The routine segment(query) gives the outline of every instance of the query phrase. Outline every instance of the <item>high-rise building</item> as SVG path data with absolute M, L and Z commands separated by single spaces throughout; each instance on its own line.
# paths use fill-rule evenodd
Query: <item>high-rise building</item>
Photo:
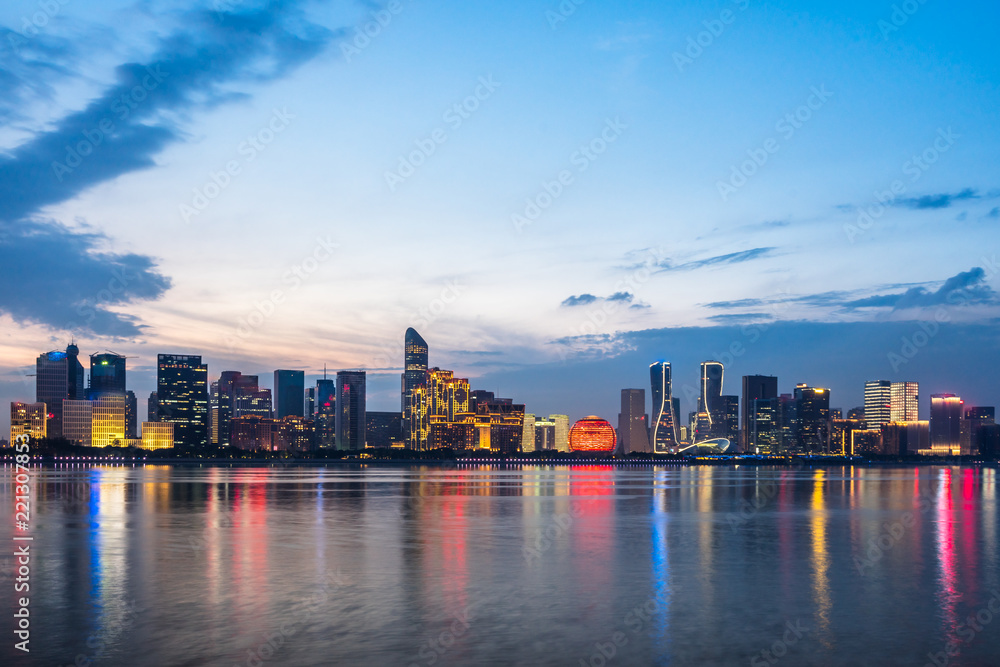
M 549 415 L 548 420 L 554 423 L 554 449 L 561 452 L 569 452 L 569 439 L 570 425 L 568 415 Z
M 125 393 L 126 427 L 126 438 L 133 439 L 137 439 L 137 427 L 138 423 L 137 408 L 137 400 L 134 392 L 128 389 Z
M 743 452 L 753 453 L 758 445 L 752 440 L 752 434 L 757 430 L 753 422 L 756 401 L 760 399 L 769 399 L 778 398 L 777 377 L 771 376 L 749 375 L 743 377 L 741 409 L 741 427 L 740 445 Z
M 398 412 L 374 412 L 368 411 L 366 415 L 366 441 L 367 447 L 378 448 L 388 448 L 402 446 L 402 415 Z
M 548 418 L 535 418 L 534 447 L 533 451 L 537 452 L 555 450 L 555 421 Z
M 428 405 L 427 397 L 423 395 L 428 383 L 428 370 L 429 350 L 426 342 L 414 328 L 408 328 L 405 333 L 404 348 L 404 370 L 401 380 L 401 406 L 403 430 L 407 448 L 418 450 L 426 450 L 429 434 L 429 421 L 426 409 Z
M 747 438 L 749 449 L 747 453 L 753 454 L 774 455 L 782 453 L 783 447 L 782 428 L 781 424 L 782 410 L 780 398 L 759 398 L 754 400 L 753 411 L 750 416 L 751 431 Z
M 159 421 L 159 404 L 157 394 L 156 392 L 151 392 L 147 400 L 147 422 L 154 423 Z
M 231 420 L 239 416 L 256 415 L 265 418 L 271 418 L 272 408 L 270 390 L 260 390 L 257 375 L 245 375 L 238 371 L 223 371 L 217 383 L 217 401 L 216 424 L 212 430 L 217 433 L 217 442 L 219 446 L 227 446 L 231 444 Z
M 978 443 L 980 436 L 979 432 L 983 427 L 995 424 L 995 409 L 991 407 L 970 407 L 965 409 L 961 435 L 961 450 L 963 455 L 974 455 L 979 453 Z
M 107 395 L 124 395 L 126 391 L 126 358 L 112 352 L 90 354 L 90 384 L 87 398 L 94 399 Z
M 838 455 L 851 455 L 852 451 L 853 435 L 853 431 L 865 430 L 865 424 L 864 419 L 852 419 L 832 418 L 831 424 L 830 453 Z
M 366 412 L 366 373 L 362 371 L 339 371 L 337 377 L 336 418 L 335 422 L 336 436 L 336 447 L 340 450 L 361 450 L 365 448 Z
M 721 437 L 720 433 L 722 429 L 721 424 L 724 418 L 724 408 L 722 402 L 722 395 L 724 376 L 724 367 L 721 362 L 713 361 L 706 361 L 701 364 L 700 375 L 700 391 L 696 412 L 708 414 L 709 427 L 706 439 Z
M 865 420 L 869 428 L 873 429 L 878 428 L 892 420 L 891 398 L 892 394 L 892 382 L 884 380 L 865 381 L 864 395 L 865 407 Z
M 882 449 L 884 454 L 904 456 L 917 454 L 930 448 L 930 426 L 928 421 L 919 421 L 897 422 L 893 421 L 882 426 Z
M 521 444 L 521 451 L 527 453 L 531 453 L 535 452 L 536 431 L 536 418 L 535 414 L 525 413 L 523 421 Z
M 42 402 L 31 403 L 13 402 L 10 405 L 10 441 L 12 445 L 18 436 L 27 435 L 33 440 L 38 439 L 45 439 L 47 435 L 47 426 L 52 422 L 47 417 L 47 405 Z
M 496 398 L 492 400 L 477 400 L 473 424 L 476 431 L 476 446 L 481 449 L 488 449 L 497 454 L 511 454 L 520 451 L 522 446 L 524 415 L 525 406 L 521 404 L 514 404 L 512 399 Z
M 644 453 L 650 453 L 651 451 L 648 434 L 648 416 L 645 410 L 645 389 L 621 389 L 621 411 L 618 416 L 618 423 L 619 445 L 621 452 L 626 455 L 633 452 Z
M 798 384 L 795 390 L 795 410 L 794 429 L 796 441 L 795 445 L 798 451 L 809 453 L 829 452 L 830 420 L 829 416 L 830 408 L 830 393 L 829 389 L 809 387 L 805 384 Z
M 232 418 L 255 415 L 269 420 L 273 415 L 272 398 L 271 389 L 257 388 L 252 390 L 242 390 L 232 396 Z M 257 377 L 255 376 L 243 376 L 247 377 Z
M 964 407 L 964 403 L 961 398 L 953 394 L 935 394 L 930 397 L 931 404 L 930 411 L 930 439 L 931 449 L 935 454 L 946 455 L 958 455 L 961 451 L 961 436 Z
M 294 452 L 303 452 L 312 451 L 315 445 L 313 421 L 298 415 L 288 415 L 282 418 L 273 420 L 274 424 L 272 440 L 272 450 Z
M 992 460 L 996 460 L 1000 455 L 1000 425 L 996 424 L 982 426 L 978 432 L 975 444 L 977 450 L 982 457 Z
M 216 447 L 220 446 L 219 429 L 219 381 L 211 381 L 209 391 L 209 428 L 210 434 L 209 439 L 211 444 Z
M 659 454 L 676 453 L 678 448 L 677 415 L 674 411 L 674 403 L 672 395 L 672 379 L 671 364 L 667 362 L 656 362 L 650 366 L 652 406 L 652 428 L 651 442 L 654 452 Z
M 126 403 L 124 395 L 112 394 L 104 394 L 92 400 L 92 414 L 91 445 L 95 447 L 124 446 L 126 437 Z
M 199 355 L 181 355 L 159 354 L 158 358 L 157 381 L 158 421 L 174 423 L 174 447 L 206 447 L 209 443 L 208 418 L 208 369 Z
M 919 384 L 915 382 L 893 382 L 891 386 L 891 399 L 890 416 L 892 422 L 915 422 L 919 420 Z
M 334 380 L 324 378 L 317 381 L 314 391 L 314 426 L 317 445 L 321 448 L 331 448 L 335 446 L 336 434 L 336 384 Z
M 725 395 L 721 397 L 721 402 L 719 413 L 721 416 L 721 421 L 717 419 L 714 428 L 716 438 L 724 438 L 730 441 L 732 450 L 738 447 L 739 423 L 739 397 L 735 395 Z
M 65 352 L 53 351 L 41 354 L 36 358 L 36 402 L 45 403 L 49 412 L 48 423 L 46 429 L 48 438 L 62 438 L 62 403 L 63 399 L 82 400 L 86 398 L 84 390 L 84 369 L 78 358 L 80 349 L 74 344 L 69 344 Z
M 274 370 L 274 410 L 277 420 L 287 416 L 293 416 L 304 417 L 304 404 L 305 382 L 304 371 L 294 370 Z
M 64 399 L 63 404 L 63 437 L 70 441 L 82 446 L 92 446 L 93 408 L 93 402 L 88 400 L 76 400 Z
M 140 448 L 147 450 L 152 450 L 172 448 L 174 445 L 174 424 L 169 422 L 143 422 L 141 430 L 141 435 Z

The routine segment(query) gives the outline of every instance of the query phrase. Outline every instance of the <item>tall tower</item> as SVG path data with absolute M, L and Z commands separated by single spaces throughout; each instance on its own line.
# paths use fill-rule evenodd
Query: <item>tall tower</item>
M 403 436 L 407 448 L 418 450 L 426 449 L 428 436 L 428 418 L 426 408 L 426 394 L 428 386 L 428 368 L 429 350 L 427 344 L 415 329 L 409 327 L 405 333 L 404 350 L 404 372 L 402 376 L 401 401 Z
M 649 447 L 648 423 L 648 417 L 645 411 L 645 389 L 621 389 L 621 412 L 619 413 L 618 428 L 620 449 L 626 455 L 633 452 L 649 453 L 653 450 Z
M 274 370 L 274 406 L 275 418 L 280 419 L 287 416 L 304 416 L 304 397 L 305 393 L 304 376 L 304 371 L 296 370 Z
M 744 453 L 753 453 L 758 445 L 753 442 L 755 406 L 755 400 L 778 398 L 777 386 L 778 378 L 773 376 L 749 375 L 743 377 L 742 400 L 740 408 L 741 412 L 741 448 Z
M 953 394 L 935 394 L 930 397 L 931 404 L 930 415 L 930 439 L 931 449 L 937 454 L 959 454 L 961 450 L 961 437 L 964 403 L 961 398 Z
M 48 421 L 46 431 L 49 438 L 63 438 L 62 427 L 63 399 L 84 400 L 84 369 L 78 359 L 79 349 L 75 344 L 69 344 L 65 352 L 55 351 L 40 354 L 36 360 L 36 402 L 44 402 L 51 417 Z
M 336 417 L 335 421 L 336 435 L 336 447 L 340 450 L 361 450 L 365 448 L 366 430 L 366 373 L 362 371 L 339 371 L 337 376 Z
M 868 429 L 876 429 L 891 421 L 892 411 L 892 382 L 884 380 L 873 381 L 865 381 L 864 394 L 865 420 Z
M 126 391 L 126 357 L 114 353 L 109 352 L 90 355 L 90 385 L 88 395 L 88 399 L 95 400 L 104 396 L 124 396 Z
M 678 440 L 676 417 L 673 413 L 674 409 L 672 397 L 672 375 L 671 364 L 667 362 L 656 362 L 650 366 L 652 406 L 652 432 L 651 439 L 654 453 L 676 453 Z
M 891 400 L 890 419 L 894 422 L 915 422 L 919 420 L 919 382 L 891 382 Z
M 697 408 L 699 413 L 708 413 L 712 437 L 718 437 L 717 430 L 724 418 L 724 408 L 722 404 L 722 395 L 724 372 L 724 367 L 721 362 L 713 361 L 706 361 L 701 364 L 700 394 Z
M 810 387 L 805 384 L 798 384 L 795 389 L 794 395 L 795 401 L 795 418 L 794 429 L 798 447 L 806 453 L 814 453 L 829 450 L 829 433 L 830 393 L 829 389 Z
M 157 386 L 158 422 L 172 422 L 174 426 L 174 447 L 206 447 L 209 443 L 208 414 L 209 405 L 208 386 L 208 369 L 199 355 L 178 355 L 158 354 Z

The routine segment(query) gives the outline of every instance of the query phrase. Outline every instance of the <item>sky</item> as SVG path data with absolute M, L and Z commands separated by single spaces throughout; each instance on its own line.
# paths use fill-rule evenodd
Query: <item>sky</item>
M 413 325 L 430 344 L 430 362 L 527 405 L 528 413 L 616 418 L 621 388 L 649 386 L 648 364 L 670 360 L 683 413 L 692 409 L 699 362 L 714 358 L 727 364 L 724 392 L 738 394 L 741 374 L 776 374 L 783 394 L 800 382 L 831 388 L 833 407 L 856 407 L 866 379 L 919 380 L 926 419 L 930 393 L 953 392 L 975 405 L 998 405 L 1000 139 L 996 3 L 727 1 L 719 2 L 456 1 L 8 0 L 0 12 L 0 401 L 34 400 L 34 357 L 76 339 L 83 356 L 108 349 L 129 356 L 129 387 L 142 399 L 154 389 L 156 354 L 202 354 L 214 379 L 225 369 L 259 374 L 267 387 L 276 368 L 305 369 L 311 381 L 327 368 L 368 370 L 368 410 L 398 410 L 403 331 Z

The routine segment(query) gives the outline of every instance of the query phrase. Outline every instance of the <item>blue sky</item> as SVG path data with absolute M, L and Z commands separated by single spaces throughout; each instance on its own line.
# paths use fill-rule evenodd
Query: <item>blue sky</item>
M 996 404 L 998 285 L 997 241 L 1000 218 L 995 30 L 1000 9 L 989 3 L 769 2 L 507 2 L 495 7 L 455 2 L 131 2 L 11 0 L 0 7 L 0 115 L 0 400 L 32 399 L 33 386 L 21 376 L 40 351 L 63 347 L 72 334 L 86 354 L 108 348 L 132 356 L 130 385 L 140 396 L 152 391 L 156 353 L 202 353 L 213 376 L 229 368 L 268 376 L 276 368 L 368 368 L 371 410 L 396 408 L 403 330 L 415 325 L 431 345 L 431 361 L 528 403 L 529 412 L 615 415 L 619 388 L 648 385 L 648 363 L 671 359 L 679 384 L 695 382 L 698 363 L 758 334 L 727 374 L 727 392 L 738 393 L 738 374 L 774 372 L 787 392 L 798 382 L 829 386 L 844 409 L 858 405 L 865 378 L 916 379 L 930 392 L 954 391 L 979 404 Z M 905 365 L 892 360 L 907 337 L 941 326 Z

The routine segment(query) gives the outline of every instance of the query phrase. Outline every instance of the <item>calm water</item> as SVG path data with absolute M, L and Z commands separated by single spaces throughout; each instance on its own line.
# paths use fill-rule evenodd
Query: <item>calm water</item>
M 925 665 L 952 641 L 961 652 L 949 664 L 1000 665 L 1000 616 L 989 609 L 1000 610 L 996 470 L 958 467 L 782 469 L 687 467 L 642 468 L 566 467 L 411 467 L 305 468 L 66 467 L 36 471 L 32 485 L 31 658 L 15 655 L 9 619 L 0 651 L 0 664 L 80 665 L 594 665 Z M 10 549 L 3 549 L 0 613 L 11 620 L 14 576 Z M 8 467 L 2 492 L 6 508 L 14 507 Z M 12 545 L 13 512 L 8 512 L 2 539 Z

